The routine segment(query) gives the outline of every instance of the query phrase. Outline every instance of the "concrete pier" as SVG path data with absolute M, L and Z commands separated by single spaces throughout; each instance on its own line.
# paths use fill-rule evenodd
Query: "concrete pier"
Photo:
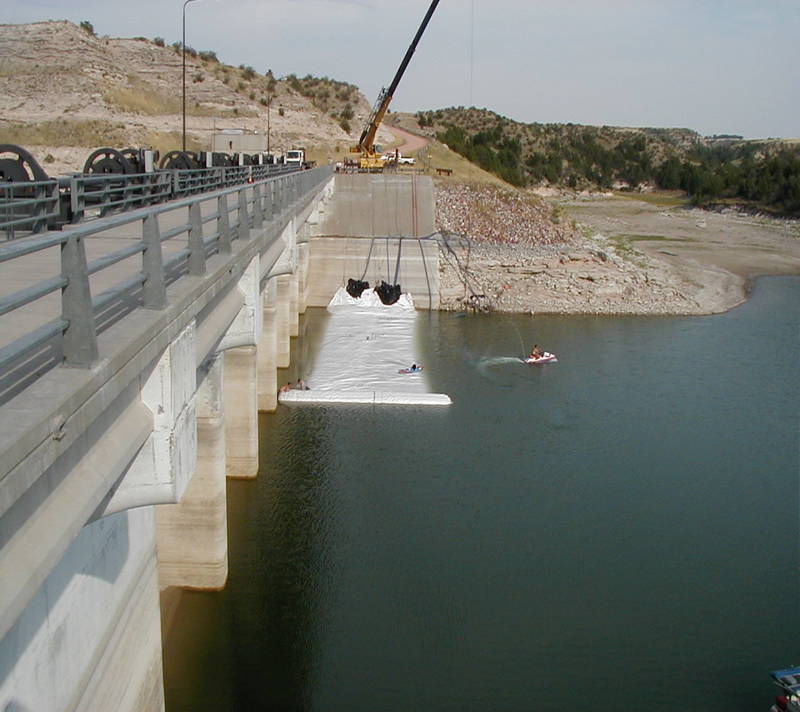
M 277 285 L 274 279 L 267 284 L 263 297 L 263 320 L 262 339 L 258 346 L 257 357 L 257 364 L 258 410 L 262 412 L 269 412 L 274 411 L 277 405 L 277 392 L 279 386 L 277 380 L 277 335 Z
M 276 363 L 279 368 L 287 368 L 290 363 L 290 344 L 291 322 L 290 312 L 291 296 L 291 280 L 289 276 L 281 275 L 276 278 L 277 298 L 276 354 Z
M 224 356 L 224 396 L 226 416 L 225 421 L 225 435 L 226 469 L 228 476 L 240 478 L 254 478 L 258 471 L 258 408 L 257 385 L 257 353 L 254 345 L 228 350 Z

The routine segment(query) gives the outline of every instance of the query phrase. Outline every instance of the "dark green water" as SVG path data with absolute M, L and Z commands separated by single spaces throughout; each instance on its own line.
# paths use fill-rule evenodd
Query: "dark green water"
M 165 655 L 167 710 L 333 710 L 381 712 L 421 710 L 621 710 L 725 712 L 767 710 L 774 696 L 767 671 L 800 662 L 798 517 L 800 437 L 800 279 L 772 278 L 757 281 L 751 301 L 727 314 L 704 318 L 468 317 L 434 313 L 421 321 L 424 362 L 434 390 L 452 395 L 450 409 L 343 407 L 282 408 L 262 420 L 262 469 L 256 482 L 229 482 L 230 577 L 224 593 L 185 595 Z M 536 368 L 492 358 L 521 355 L 535 341 L 558 354 L 561 363 Z M 323 312 L 310 313 L 295 358 L 310 354 Z

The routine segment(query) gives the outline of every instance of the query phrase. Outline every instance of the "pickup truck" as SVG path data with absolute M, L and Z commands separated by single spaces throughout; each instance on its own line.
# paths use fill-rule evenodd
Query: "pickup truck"
M 403 156 L 398 151 L 396 155 L 395 152 L 388 152 L 383 154 L 382 158 L 385 162 L 389 163 L 393 163 L 396 161 L 398 165 L 415 165 L 415 158 L 408 156 Z

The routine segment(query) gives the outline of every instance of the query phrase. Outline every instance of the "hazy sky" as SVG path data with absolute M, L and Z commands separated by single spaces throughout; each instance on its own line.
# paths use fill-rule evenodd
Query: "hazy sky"
M 485 107 L 522 122 L 560 122 L 637 126 L 687 127 L 705 134 L 730 133 L 753 137 L 800 137 L 800 0 L 442 0 L 391 104 L 394 110 L 411 111 L 459 105 Z M 314 74 L 357 84 L 372 103 L 381 87 L 389 84 L 431 0 L 193 0 L 186 9 L 187 44 L 199 50 L 213 50 L 226 63 L 251 65 L 261 73 L 271 68 L 277 76 Z M 50 19 L 89 20 L 100 35 L 162 37 L 170 44 L 181 39 L 183 0 L 0 0 L 0 22 L 20 23 Z

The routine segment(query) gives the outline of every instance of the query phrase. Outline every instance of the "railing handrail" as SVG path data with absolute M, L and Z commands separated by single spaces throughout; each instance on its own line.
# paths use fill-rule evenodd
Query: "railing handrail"
M 166 279 L 178 279 L 184 274 L 196 275 L 204 273 L 207 254 L 229 253 L 231 240 L 249 240 L 251 230 L 262 226 L 264 221 L 281 220 L 300 198 L 310 196 L 331 174 L 330 166 L 306 171 L 298 171 L 155 205 L 140 208 L 73 226 L 61 232 L 53 232 L 0 245 L 0 264 L 50 248 L 61 247 L 61 271 L 0 299 L 0 315 L 9 314 L 61 288 L 61 315 L 0 349 L 0 374 L 10 365 L 27 356 L 29 352 L 61 333 L 61 350 L 64 362 L 75 367 L 90 367 L 98 360 L 96 315 L 123 294 L 137 293 L 135 305 L 162 310 L 166 305 Z M 88 263 L 85 252 L 85 239 L 111 229 L 137 224 L 141 238 L 119 250 L 103 255 Z M 129 272 L 101 294 L 91 295 L 89 277 L 136 254 L 142 254 L 142 267 Z M 187 209 L 188 221 L 161 233 L 158 226 L 159 216 Z M 164 259 L 161 254 L 161 243 L 180 235 L 186 235 L 188 246 Z M 210 215 L 201 216 L 200 204 L 217 200 L 216 210 Z M 203 235 L 203 225 L 215 221 L 214 233 Z M 177 269 L 181 275 L 169 277 Z M 236 199 L 228 200 L 235 193 Z
M 297 172 L 297 167 L 264 163 L 263 165 L 219 166 L 207 168 L 174 170 L 160 169 L 150 172 L 131 174 L 72 173 L 43 181 L 30 181 L 0 184 L 0 231 L 5 231 L 7 239 L 14 239 L 16 230 L 36 233 L 45 228 L 52 228 L 59 222 L 81 222 L 87 217 L 86 210 L 96 210 L 103 216 L 115 209 L 125 210 L 137 205 L 166 201 L 190 193 L 215 190 L 232 185 Z

